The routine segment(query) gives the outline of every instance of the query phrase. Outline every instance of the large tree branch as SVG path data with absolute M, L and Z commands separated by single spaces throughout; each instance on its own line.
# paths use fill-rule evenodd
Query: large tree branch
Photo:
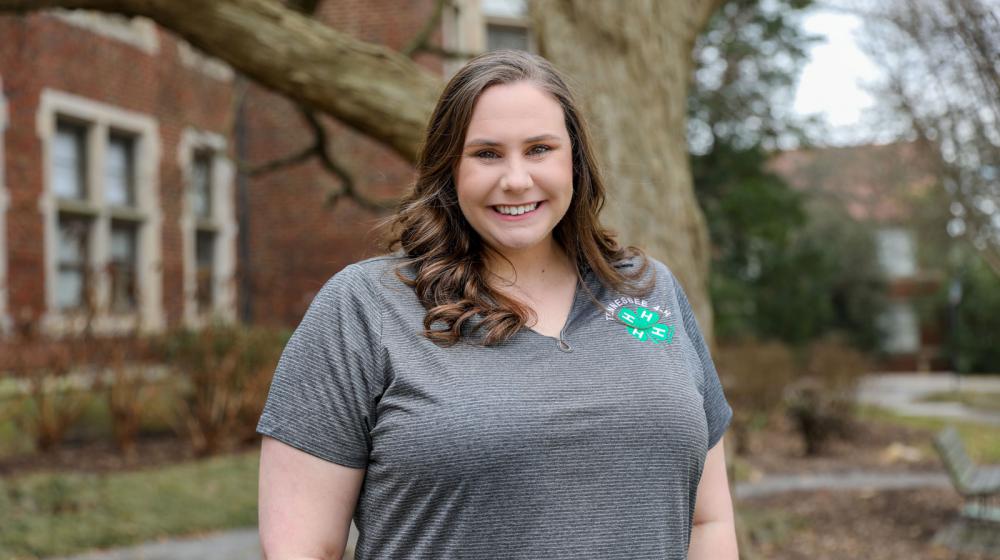
M 415 161 L 426 123 L 442 86 L 441 80 L 399 53 L 387 48 L 357 40 L 273 0 L 49 0 L 0 0 L 0 11 L 28 12 L 52 8 L 77 8 L 147 17 L 184 38 L 195 46 L 225 61 L 247 76 L 297 102 L 326 113 L 362 133 L 383 142 L 409 161 Z

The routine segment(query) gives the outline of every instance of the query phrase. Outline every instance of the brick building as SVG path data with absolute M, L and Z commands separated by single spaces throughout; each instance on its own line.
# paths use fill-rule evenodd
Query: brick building
M 151 21 L 82 11 L 53 11 L 20 16 L 0 15 L 0 341 L 20 318 L 35 317 L 45 333 L 54 337 L 80 332 L 87 295 L 97 308 L 94 331 L 108 336 L 133 328 L 153 333 L 178 324 L 197 327 L 212 318 L 294 326 L 322 284 L 339 269 L 376 251 L 369 231 L 379 216 L 347 198 L 329 206 L 329 194 L 338 190 L 340 182 L 314 159 L 268 173 L 251 175 L 248 170 L 300 151 L 314 141 L 312 133 L 296 105 L 244 79 L 222 62 L 206 56 Z M 447 4 L 433 42 L 466 54 L 503 46 L 530 48 L 523 0 L 456 0 Z M 431 18 L 435 0 L 331 0 L 321 3 L 316 17 L 358 38 L 400 50 Z M 356 189 L 374 198 L 398 195 L 412 180 L 412 167 L 385 147 L 323 116 L 330 154 L 350 174 Z M 419 54 L 416 61 L 444 78 L 462 62 Z

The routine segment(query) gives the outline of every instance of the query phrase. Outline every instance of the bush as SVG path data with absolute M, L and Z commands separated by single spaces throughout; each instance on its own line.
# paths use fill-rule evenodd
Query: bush
M 198 331 L 180 329 L 168 334 L 162 341 L 163 356 L 181 380 L 180 397 L 177 402 L 176 428 L 181 435 L 188 438 L 196 454 L 205 455 L 231 448 L 256 437 L 255 429 L 275 367 L 290 333 L 259 328 L 214 323 Z
M 781 409 L 786 388 L 795 377 L 795 362 L 793 352 L 784 344 L 777 341 L 761 341 L 751 338 L 721 344 L 715 356 L 719 370 L 724 373 L 726 395 L 734 410 L 732 432 L 735 437 L 735 453 L 744 454 L 749 450 L 749 435 L 751 431 L 763 427 L 771 415 Z
M 841 335 L 829 335 L 810 344 L 803 355 L 799 378 L 790 386 L 786 398 L 788 414 L 803 439 L 807 456 L 821 454 L 832 436 L 850 437 L 858 384 L 861 378 L 871 368 L 867 356 L 848 346 Z

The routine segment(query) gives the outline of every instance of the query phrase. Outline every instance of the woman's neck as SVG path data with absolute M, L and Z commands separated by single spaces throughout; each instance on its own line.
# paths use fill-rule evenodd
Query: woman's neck
M 507 259 L 491 254 L 487 260 L 487 268 L 493 275 L 492 279 L 500 286 L 515 286 L 526 292 L 543 291 L 555 285 L 564 283 L 569 275 L 575 277 L 576 272 L 568 256 L 558 243 L 553 241 L 549 246 L 534 248 L 530 251 L 503 254 Z

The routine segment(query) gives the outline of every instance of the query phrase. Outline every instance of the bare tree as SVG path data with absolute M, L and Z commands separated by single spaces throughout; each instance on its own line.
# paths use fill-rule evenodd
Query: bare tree
M 588 105 L 602 157 L 608 168 L 611 194 L 605 216 L 626 242 L 640 245 L 669 264 L 685 286 L 705 333 L 711 338 L 712 316 L 706 288 L 709 258 L 707 229 L 693 193 L 685 136 L 685 105 L 690 77 L 692 44 L 712 13 L 724 0 L 669 0 L 622 3 L 616 0 L 539 0 L 530 4 L 533 28 L 542 54 L 575 78 Z M 0 11 L 21 13 L 53 8 L 74 8 L 148 17 L 205 52 L 224 61 L 249 78 L 280 93 L 301 106 L 307 119 L 315 112 L 325 114 L 386 145 L 411 162 L 415 160 L 427 118 L 442 87 L 441 78 L 422 69 L 405 54 L 352 38 L 311 17 L 318 1 L 231 0 L 0 0 Z M 427 30 L 420 30 L 406 50 L 448 53 L 429 44 Z M 323 156 L 319 143 L 311 153 Z
M 1000 4 L 995 0 L 897 0 L 893 2 L 864 5 L 851 3 L 850 8 L 865 15 L 865 37 L 862 48 L 885 70 L 886 76 L 878 88 L 880 96 L 906 124 L 936 164 L 939 179 L 950 198 L 951 219 L 948 223 L 948 234 L 966 238 L 996 273 L 1000 277 Z

